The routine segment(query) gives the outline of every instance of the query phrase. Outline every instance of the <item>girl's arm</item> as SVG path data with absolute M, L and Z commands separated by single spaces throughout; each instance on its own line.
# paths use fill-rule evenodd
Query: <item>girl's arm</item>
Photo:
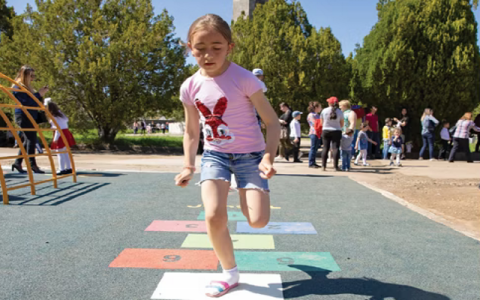
M 433 122 L 437 125 L 439 124 L 439 122 L 432 114 L 430 117 Z
M 184 104 L 186 125 L 185 130 L 183 143 L 184 153 L 184 168 L 180 174 L 175 177 L 175 183 L 177 186 L 186 187 L 192 178 L 195 171 L 195 159 L 198 147 L 200 133 L 199 122 L 199 114 L 194 105 L 186 105 Z
M 184 156 L 184 167 L 195 168 L 195 160 L 199 142 L 200 130 L 199 122 L 200 120 L 199 114 L 195 106 L 191 105 L 187 105 L 183 104 L 185 112 L 185 121 L 186 125 L 183 142 Z
M 270 103 L 265 96 L 262 90 L 259 90 L 249 98 L 255 107 L 266 127 L 266 147 L 265 151 L 264 160 L 267 159 L 271 166 L 273 164 L 275 155 L 277 150 L 280 137 L 280 126 L 277 120 L 276 114 Z

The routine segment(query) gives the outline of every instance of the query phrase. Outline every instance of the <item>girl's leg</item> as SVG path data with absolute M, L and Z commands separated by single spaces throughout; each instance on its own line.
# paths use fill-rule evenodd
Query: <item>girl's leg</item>
M 63 168 L 66 166 L 64 166 L 65 164 L 63 154 L 57 154 L 58 162 L 58 167 L 60 171 L 66 170 Z M 62 148 L 57 150 L 59 152 L 65 151 L 66 148 Z
M 239 189 L 240 202 L 241 206 L 242 212 L 246 217 L 248 221 L 250 226 L 254 228 L 261 228 L 265 227 L 268 223 L 270 218 L 270 199 L 269 194 L 270 193 L 255 189 Z
M 396 154 L 396 161 L 398 167 L 400 164 L 400 162 L 401 154 Z
M 390 161 L 390 165 L 393 165 L 394 161 L 396 157 L 396 154 L 395 153 L 391 153 Z
M 66 153 L 62 155 L 66 156 L 65 157 L 65 161 L 66 165 L 65 166 L 67 170 L 70 170 L 71 169 L 71 165 L 70 158 L 68 154 L 69 153 Z
M 362 155 L 363 165 L 366 165 L 367 163 L 367 150 L 361 150 Z
M 211 241 L 214 250 L 222 265 L 223 269 L 233 269 L 236 265 L 233 250 L 233 246 L 227 226 L 228 218 L 226 205 L 230 183 L 223 180 L 208 180 L 202 183 L 201 188 L 202 199 L 205 209 L 205 217 L 208 235 Z

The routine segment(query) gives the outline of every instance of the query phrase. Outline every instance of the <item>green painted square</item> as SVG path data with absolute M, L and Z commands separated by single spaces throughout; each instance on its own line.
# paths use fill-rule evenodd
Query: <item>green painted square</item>
M 231 235 L 232 240 L 234 249 L 275 249 L 273 235 Z M 184 248 L 213 248 L 207 234 L 189 234 L 183 243 L 181 247 Z
M 240 251 L 235 251 L 235 258 L 239 269 L 245 271 L 340 271 L 341 269 L 335 261 L 332 255 L 328 252 L 262 252 Z
M 243 212 L 235 211 L 229 211 L 227 212 L 228 216 L 228 220 L 231 221 L 247 221 L 247 218 L 241 213 Z M 197 218 L 197 220 L 205 220 L 205 212 L 203 211 L 202 210 Z

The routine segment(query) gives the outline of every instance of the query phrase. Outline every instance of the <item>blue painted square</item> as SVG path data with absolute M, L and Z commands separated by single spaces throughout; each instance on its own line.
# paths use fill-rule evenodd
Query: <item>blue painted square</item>
M 340 271 L 341 269 L 335 261 L 332 255 L 328 252 L 287 252 L 235 251 L 235 259 L 240 270 L 249 271 L 330 271 Z
M 228 216 L 228 220 L 231 221 L 247 221 L 246 217 L 242 214 L 242 212 L 233 211 L 229 211 L 227 212 Z M 197 218 L 197 220 L 205 220 L 205 212 L 203 211 L 202 210 Z
M 270 222 L 263 228 L 257 229 L 249 226 L 248 222 L 237 222 L 237 233 L 243 233 L 266 234 L 317 234 L 316 230 L 311 223 L 305 222 Z

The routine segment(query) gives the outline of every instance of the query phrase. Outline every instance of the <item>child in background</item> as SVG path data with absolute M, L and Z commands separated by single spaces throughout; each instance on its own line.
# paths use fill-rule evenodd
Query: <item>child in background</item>
M 290 124 L 290 140 L 292 141 L 293 147 L 292 151 L 293 153 L 294 159 L 294 163 L 302 163 L 302 162 L 299 158 L 299 154 L 301 139 L 301 126 L 299 121 L 301 118 L 302 112 L 298 111 L 294 111 L 292 114 L 293 119 L 291 123 Z
M 383 139 L 383 158 L 384 160 L 388 159 L 389 148 L 391 144 L 392 134 L 392 121 L 390 118 L 386 118 L 385 121 L 385 126 L 384 126 L 382 131 Z
M 450 132 L 449 130 L 450 126 L 449 122 L 445 121 L 443 123 L 443 127 L 440 133 L 442 144 L 442 148 L 439 153 L 439 161 L 443 156 L 444 160 L 447 160 L 448 154 L 450 151 L 450 147 L 451 139 Z
M 200 178 L 201 196 L 205 210 L 205 220 L 208 236 L 223 269 L 218 281 L 212 281 L 206 286 L 205 295 L 209 297 L 220 297 L 239 285 L 240 276 L 235 259 L 232 240 L 228 228 L 227 204 L 231 175 L 235 175 L 237 183 L 241 209 L 251 227 L 261 228 L 266 226 L 270 218 L 270 197 L 268 180 L 276 174 L 273 164 L 280 136 L 280 127 L 277 116 L 263 92 L 263 88 L 258 79 L 250 72 L 227 59 L 234 47 L 231 30 L 227 22 L 217 15 L 208 14 L 194 21 L 189 30 L 187 44 L 200 69 L 183 83 L 180 90 L 180 96 L 185 112 L 185 130 L 183 142 L 184 152 L 184 169 L 175 178 L 175 184 L 185 188 L 193 177 L 195 170 L 195 161 L 200 133 L 199 120 L 203 122 L 204 148 Z M 267 129 L 266 144 L 256 118 L 255 109 L 259 114 Z
M 394 131 L 394 136 L 392 139 L 392 144 L 390 148 L 389 153 L 391 153 L 390 166 L 394 166 L 394 161 L 396 158 L 396 165 L 400 167 L 401 166 L 400 159 L 404 149 L 403 140 L 401 136 L 402 132 L 400 128 L 398 126 Z
M 52 129 L 56 129 L 50 148 L 59 152 L 66 152 L 66 147 L 63 140 L 58 130 L 62 130 L 70 147 L 74 146 L 76 144 L 73 136 L 68 128 L 68 118 L 62 113 L 57 105 L 53 101 L 48 101 L 47 108 L 52 116 L 54 117 L 56 122 L 60 127 L 60 129 L 56 128 L 55 124 L 51 119 L 50 121 Z M 72 172 L 70 159 L 68 153 L 60 153 L 57 154 L 59 166 L 60 171 L 56 174 L 59 175 L 71 174 Z
M 341 147 L 342 166 L 342 170 L 347 172 L 350 171 L 350 165 L 352 156 L 351 147 L 353 141 L 353 137 L 354 131 L 351 129 L 347 129 L 345 133 L 342 136 L 341 144 L 340 149 Z
M 369 138 L 368 137 L 366 133 L 370 129 L 368 121 L 366 122 L 361 124 L 361 130 L 359 133 L 356 143 L 355 149 L 360 151 L 356 158 L 354 164 L 358 166 L 358 161 L 362 156 L 363 166 L 370 166 L 367 162 L 367 158 L 368 144 L 369 142 L 375 145 L 377 145 L 377 143 Z

